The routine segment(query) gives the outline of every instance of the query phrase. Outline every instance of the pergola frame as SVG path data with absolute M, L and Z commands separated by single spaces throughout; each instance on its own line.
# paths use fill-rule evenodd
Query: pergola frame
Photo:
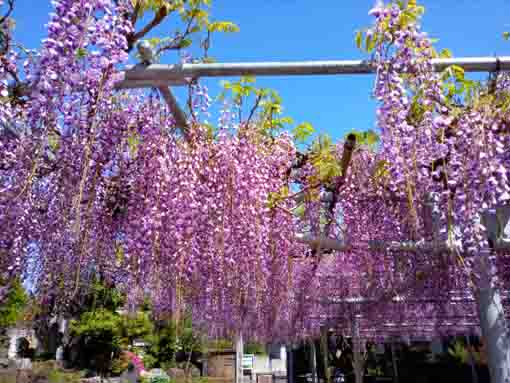
M 188 131 L 186 116 L 178 104 L 169 87 L 189 84 L 194 80 L 204 77 L 255 76 L 341 75 L 371 74 L 377 70 L 374 64 L 369 61 L 352 60 L 344 61 L 262 62 L 252 63 L 173 64 L 167 65 L 149 63 L 146 59 L 146 63 L 127 67 L 124 73 L 124 79 L 115 85 L 117 89 L 147 88 L 158 88 L 176 121 L 176 125 L 186 138 Z M 478 306 L 482 331 L 487 340 L 491 377 L 494 383 L 507 382 L 510 378 L 510 344 L 507 334 L 507 324 L 503 314 L 502 300 L 498 290 L 493 287 L 490 281 L 488 266 L 489 252 L 478 255 L 482 274 Z M 453 65 L 461 67 L 466 72 L 489 72 L 510 71 L 510 57 L 467 57 L 465 58 L 440 58 L 432 60 L 433 71 L 440 72 Z M 369 249 L 376 251 L 392 250 L 401 251 L 422 251 L 436 253 L 453 252 L 448 243 L 380 243 L 376 244 L 372 243 Z M 342 241 L 326 238 L 303 235 L 297 235 L 295 239 L 316 248 L 328 248 L 343 251 L 349 249 Z M 242 381 L 239 365 L 243 350 L 242 334 L 238 334 L 236 345 L 236 358 L 238 362 L 236 370 L 236 382 Z M 353 338 L 359 338 L 359 330 L 354 319 Z
M 346 75 L 369 74 L 375 73 L 376 69 L 371 61 L 361 60 L 334 60 L 332 61 L 307 61 L 285 62 L 250 62 L 228 63 L 199 63 L 135 65 L 126 67 L 124 80 L 118 83 L 118 88 L 154 87 L 178 85 L 185 85 L 189 79 L 197 79 L 203 77 L 261 76 L 297 76 L 320 75 Z M 433 69 L 438 72 L 442 71 L 453 65 L 463 68 L 465 72 L 487 72 L 510 71 L 510 56 L 502 57 L 475 57 L 453 58 L 438 58 L 432 60 Z

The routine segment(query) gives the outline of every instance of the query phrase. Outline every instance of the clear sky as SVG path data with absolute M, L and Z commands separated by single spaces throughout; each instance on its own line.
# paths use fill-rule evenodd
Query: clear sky
M 374 0 L 251 0 L 214 0 L 212 14 L 214 19 L 234 21 L 241 27 L 240 33 L 214 37 L 210 54 L 219 61 L 278 61 L 297 60 L 358 59 L 366 57 L 354 46 L 354 33 L 358 29 L 369 25 L 372 21 L 367 12 L 374 5 Z M 286 114 L 294 118 L 296 122 L 310 121 L 318 131 L 326 132 L 335 137 L 341 137 L 351 129 L 364 130 L 374 128 L 375 103 L 371 98 L 373 76 L 353 76 L 267 77 L 257 79 L 257 85 L 277 89 L 283 98 Z M 436 47 L 451 49 L 455 56 L 475 56 L 510 55 L 510 42 L 505 42 L 502 37 L 503 30 L 510 29 L 510 0 L 422 0 L 426 13 L 423 20 L 423 30 L 440 39 Z M 37 48 L 45 34 L 45 27 L 51 7 L 50 0 L 17 0 L 14 16 L 17 22 L 16 36 L 28 47 Z M 217 95 L 219 79 L 207 80 L 213 95 Z M 172 25 L 162 25 L 159 31 L 172 30 Z

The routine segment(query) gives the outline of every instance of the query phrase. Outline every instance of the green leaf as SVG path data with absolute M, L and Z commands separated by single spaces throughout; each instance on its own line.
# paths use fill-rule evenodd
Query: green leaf
M 376 163 L 372 173 L 372 178 L 375 183 L 379 183 L 389 175 L 389 164 L 386 160 L 381 160 Z
M 58 134 L 52 132 L 48 134 L 48 145 L 53 152 L 55 152 L 58 150 L 60 143 L 60 138 L 58 135 Z
M 361 43 L 362 45 L 362 31 L 357 31 L 355 38 L 356 45 L 358 49 L 360 49 L 362 48 Z
M 162 42 L 162 39 L 157 37 L 153 37 L 146 40 L 153 49 L 155 47 Z
M 454 76 L 456 80 L 460 81 L 464 79 L 464 74 L 465 72 L 463 68 L 457 65 L 452 65 L 451 68 Z
M 76 50 L 75 55 L 77 59 L 81 59 L 87 56 L 87 50 L 85 48 L 81 47 Z
M 365 46 L 366 44 L 366 50 L 369 54 L 375 47 L 376 42 L 376 38 L 375 36 L 371 34 L 367 34 L 366 37 Z
M 128 145 L 130 152 L 131 155 L 134 156 L 136 155 L 138 150 L 138 146 L 140 142 L 140 139 L 136 132 L 134 132 L 128 136 Z
M 372 130 L 370 130 L 362 132 L 354 130 L 345 135 L 345 139 L 348 135 L 353 134 L 357 137 L 356 138 L 357 145 L 365 145 L 371 147 L 375 146 L 379 141 L 379 136 Z
M 451 50 L 444 48 L 439 54 L 440 57 L 443 58 L 452 58 L 453 56 Z
M 22 283 L 17 279 L 11 286 L 9 290 L 5 299 L 0 306 L 0 328 L 6 328 L 15 325 L 17 321 L 21 318 L 23 310 L 26 305 L 28 301 L 28 297 Z M 2 281 L 0 276 L 0 286 L 2 286 L 4 281 Z
M 510 38 L 510 32 L 506 31 L 503 33 L 503 38 L 508 41 Z
M 220 85 L 225 89 L 231 89 L 232 85 L 230 82 L 225 80 L 226 81 L 220 81 Z
M 304 143 L 315 131 L 311 123 L 307 122 L 303 122 L 295 127 L 292 132 L 295 140 L 299 142 L 303 142 Z
M 179 47 L 181 49 L 183 49 L 188 47 L 191 46 L 192 42 L 192 40 L 190 39 L 184 39 L 180 42 Z
M 218 22 L 213 22 L 209 24 L 207 28 L 209 32 L 215 32 L 232 33 L 239 32 L 240 29 L 235 23 L 227 21 L 216 21 Z
M 370 130 L 364 133 L 364 139 L 367 145 L 371 146 L 376 145 L 379 141 L 379 136 L 372 130 Z
M 292 118 L 287 116 L 288 117 L 283 117 L 279 119 L 280 123 L 283 124 L 291 124 L 295 121 Z
M 242 82 L 240 83 L 248 84 L 252 84 L 256 82 L 256 80 L 255 76 L 242 76 L 240 80 Z

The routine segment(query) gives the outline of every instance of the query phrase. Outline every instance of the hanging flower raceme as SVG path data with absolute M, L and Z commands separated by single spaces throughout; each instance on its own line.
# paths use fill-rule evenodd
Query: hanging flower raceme
M 94 224 L 90 218 L 96 193 L 102 187 L 100 179 L 113 152 L 110 145 L 115 145 L 113 116 L 116 110 L 112 96 L 117 64 L 125 61 L 127 57 L 126 35 L 132 29 L 122 15 L 122 10 L 109 1 L 54 1 L 55 11 L 48 25 L 48 35 L 37 59 L 28 64 L 26 79 L 31 92 L 26 103 L 26 118 L 23 122 L 30 134 L 21 142 L 13 156 L 17 168 L 15 178 L 9 178 L 9 206 L 5 209 L 8 226 L 16 228 L 16 234 L 9 237 L 15 240 L 19 250 L 11 249 L 10 253 L 20 257 L 32 253 L 32 279 L 41 281 L 36 285 L 43 292 L 63 291 L 72 296 L 73 286 L 72 279 L 79 283 L 82 265 L 92 256 L 87 237 Z M 86 272 L 90 273 L 94 266 L 89 261 Z
M 463 83 L 466 88 L 470 85 L 458 68 L 451 68 L 443 73 L 435 73 L 431 62 L 436 55 L 430 41 L 417 24 L 422 9 L 414 3 L 391 2 L 387 7 L 380 3 L 369 13 L 376 18 L 375 26 L 366 33 L 367 44 L 372 45 L 377 73 L 374 93 L 380 103 L 377 112 L 377 122 L 381 132 L 379 150 L 375 151 L 360 146 L 353 155 L 351 164 L 337 193 L 335 211 L 341 229 L 337 234 L 349 250 L 336 252 L 338 270 L 333 279 L 344 280 L 346 288 L 334 293 L 336 310 L 329 307 L 317 308 L 322 323 L 335 324 L 346 333 L 350 332 L 353 317 L 358 317 L 363 336 L 391 336 L 405 327 L 408 334 L 417 333 L 431 336 L 440 332 L 454 333 L 451 323 L 462 323 L 458 331 L 478 327 L 473 289 L 477 282 L 469 257 L 487 245 L 486 232 L 478 220 L 482 211 L 506 202 L 509 196 L 506 170 L 508 141 L 503 116 L 507 114 L 494 104 L 494 98 L 505 99 L 504 87 L 500 81 L 498 94 L 481 95 L 485 101 L 475 102 L 464 96 L 465 106 L 461 106 L 452 89 L 453 84 Z M 314 209 L 311 204 L 306 218 L 308 227 L 317 225 L 323 203 Z M 343 145 L 338 147 L 337 159 L 342 158 Z M 456 255 L 447 255 L 447 250 L 454 250 Z M 309 327 L 316 327 L 310 317 Z

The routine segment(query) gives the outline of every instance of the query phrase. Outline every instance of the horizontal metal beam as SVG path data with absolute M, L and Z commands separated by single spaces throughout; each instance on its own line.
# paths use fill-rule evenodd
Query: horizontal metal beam
M 115 89 L 120 90 L 125 89 L 148 88 L 158 88 L 172 86 L 179 86 L 186 85 L 189 83 L 184 80 L 165 81 L 155 80 L 150 81 L 144 80 L 123 80 L 115 83 Z
M 446 302 L 453 303 L 458 303 L 475 302 L 475 298 L 472 296 L 452 296 L 447 298 L 439 297 L 437 299 L 431 298 L 408 298 L 401 296 L 396 296 L 385 302 L 386 304 L 391 303 L 421 304 L 436 303 L 442 303 Z M 382 301 L 376 298 L 356 297 L 348 297 L 346 298 L 339 298 L 337 299 L 333 298 L 318 300 L 314 302 L 320 305 L 334 305 L 357 304 L 369 303 L 372 304 L 380 303 Z
M 256 76 L 281 76 L 314 75 L 366 74 L 374 73 L 375 68 L 372 62 L 361 60 L 346 60 L 342 61 L 312 61 L 290 62 L 255 62 L 233 63 L 186 64 L 154 64 L 146 66 L 142 65 L 130 66 L 126 68 L 124 83 L 128 85 L 130 81 L 157 81 L 159 86 L 166 82 L 170 83 L 187 79 L 203 77 L 225 77 L 251 75 Z M 433 69 L 440 72 L 453 64 L 463 68 L 467 72 L 489 72 L 510 70 L 510 56 L 502 57 L 473 57 L 432 59 Z
M 416 242 L 410 241 L 406 242 L 388 241 L 369 241 L 365 250 L 377 252 L 380 251 L 409 252 L 418 252 L 416 251 L 431 253 L 446 253 L 454 251 L 454 248 L 449 246 L 444 242 L 428 242 L 422 241 Z M 294 239 L 298 242 L 309 245 L 314 248 L 329 249 L 339 251 L 351 251 L 356 249 L 350 245 L 342 241 L 324 236 L 316 236 L 312 234 L 305 234 L 299 233 L 294 236 Z
M 295 240 L 300 243 L 306 244 L 314 248 L 318 249 L 318 248 L 334 250 L 341 251 L 348 251 L 353 250 L 351 246 L 345 244 L 341 241 L 323 236 L 314 236 L 310 234 L 302 234 L 300 233 L 295 235 Z

